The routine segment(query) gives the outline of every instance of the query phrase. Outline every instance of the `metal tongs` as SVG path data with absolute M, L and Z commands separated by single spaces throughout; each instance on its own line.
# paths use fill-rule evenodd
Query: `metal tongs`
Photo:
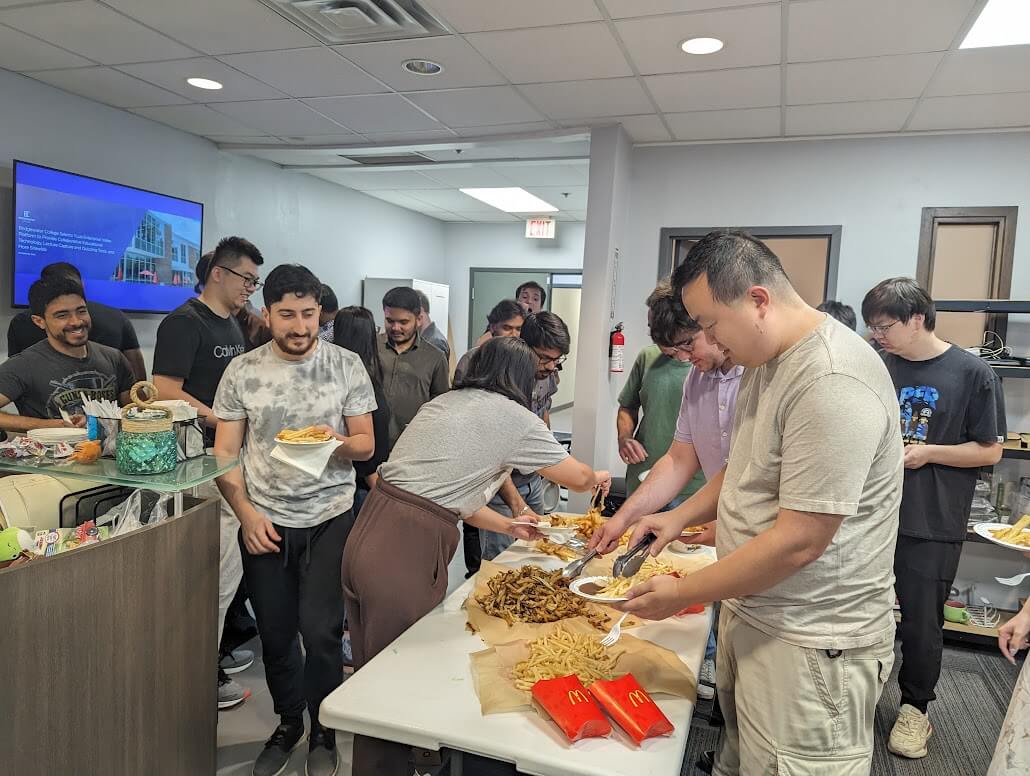
M 639 571 L 647 557 L 649 546 L 658 538 L 655 534 L 649 532 L 646 536 L 626 553 L 618 558 L 613 565 L 613 577 L 632 578 Z
M 562 578 L 566 580 L 571 580 L 581 575 L 587 563 L 598 555 L 598 550 L 594 549 L 585 556 L 570 563 L 562 572 Z M 600 510 L 603 504 L 603 495 L 601 487 L 599 485 L 594 491 L 591 501 L 591 510 Z

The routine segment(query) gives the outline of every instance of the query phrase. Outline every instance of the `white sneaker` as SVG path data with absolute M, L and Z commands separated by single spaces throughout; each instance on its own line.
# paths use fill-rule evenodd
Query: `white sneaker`
M 714 698 L 715 694 L 715 686 L 716 676 L 714 659 L 705 659 L 703 662 L 699 679 L 697 686 L 697 696 L 703 699 L 710 700 Z
M 932 732 L 932 726 L 927 715 L 921 712 L 917 708 L 905 703 L 901 708 L 897 719 L 890 734 L 888 745 L 889 751 L 900 756 L 913 759 L 918 759 L 927 756 L 928 752 L 927 744 Z

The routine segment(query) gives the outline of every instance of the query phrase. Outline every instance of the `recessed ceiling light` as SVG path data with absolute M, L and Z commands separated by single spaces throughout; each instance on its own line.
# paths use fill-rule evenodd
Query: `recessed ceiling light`
M 961 49 L 1015 45 L 1030 43 L 1030 4 L 1023 0 L 989 0 L 960 46 Z
M 710 37 L 700 37 L 689 39 L 683 42 L 680 47 L 685 52 L 690 54 L 701 55 L 709 54 L 717 52 L 723 48 L 724 44 L 722 40 Z
M 440 74 L 443 70 L 443 66 L 435 62 L 421 59 L 412 59 L 404 62 L 402 66 L 404 70 L 417 75 L 431 76 Z
M 461 188 L 461 192 L 505 212 L 514 213 L 535 213 L 558 212 L 557 208 L 521 188 L 515 187 L 508 188 Z
M 219 82 L 204 78 L 194 77 L 186 79 L 187 84 L 200 89 L 209 90 L 219 90 L 223 88 L 223 85 Z

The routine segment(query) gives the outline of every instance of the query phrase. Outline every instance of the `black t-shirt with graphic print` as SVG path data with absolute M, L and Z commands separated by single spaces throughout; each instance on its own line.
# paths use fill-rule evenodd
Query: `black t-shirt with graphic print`
M 896 387 L 900 408 L 902 437 L 905 444 L 957 445 L 968 442 L 994 443 L 1005 440 L 1006 432 L 1004 397 L 1000 381 L 991 368 L 979 358 L 954 345 L 941 355 L 925 361 L 911 361 L 885 352 L 881 354 Z M 919 469 L 905 469 L 903 496 L 900 513 L 900 534 L 910 537 L 940 541 L 961 541 L 965 539 L 969 514 L 978 472 L 977 468 L 959 468 L 929 463 Z

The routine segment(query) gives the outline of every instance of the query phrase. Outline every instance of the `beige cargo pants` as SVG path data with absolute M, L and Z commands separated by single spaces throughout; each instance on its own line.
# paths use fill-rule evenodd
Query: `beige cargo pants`
M 797 647 L 762 633 L 723 605 L 720 617 L 717 663 L 717 688 L 725 723 L 713 775 L 718 776 L 868 776 L 871 766 L 875 709 L 894 662 L 893 637 L 869 647 L 844 651 L 832 658 L 826 650 Z

